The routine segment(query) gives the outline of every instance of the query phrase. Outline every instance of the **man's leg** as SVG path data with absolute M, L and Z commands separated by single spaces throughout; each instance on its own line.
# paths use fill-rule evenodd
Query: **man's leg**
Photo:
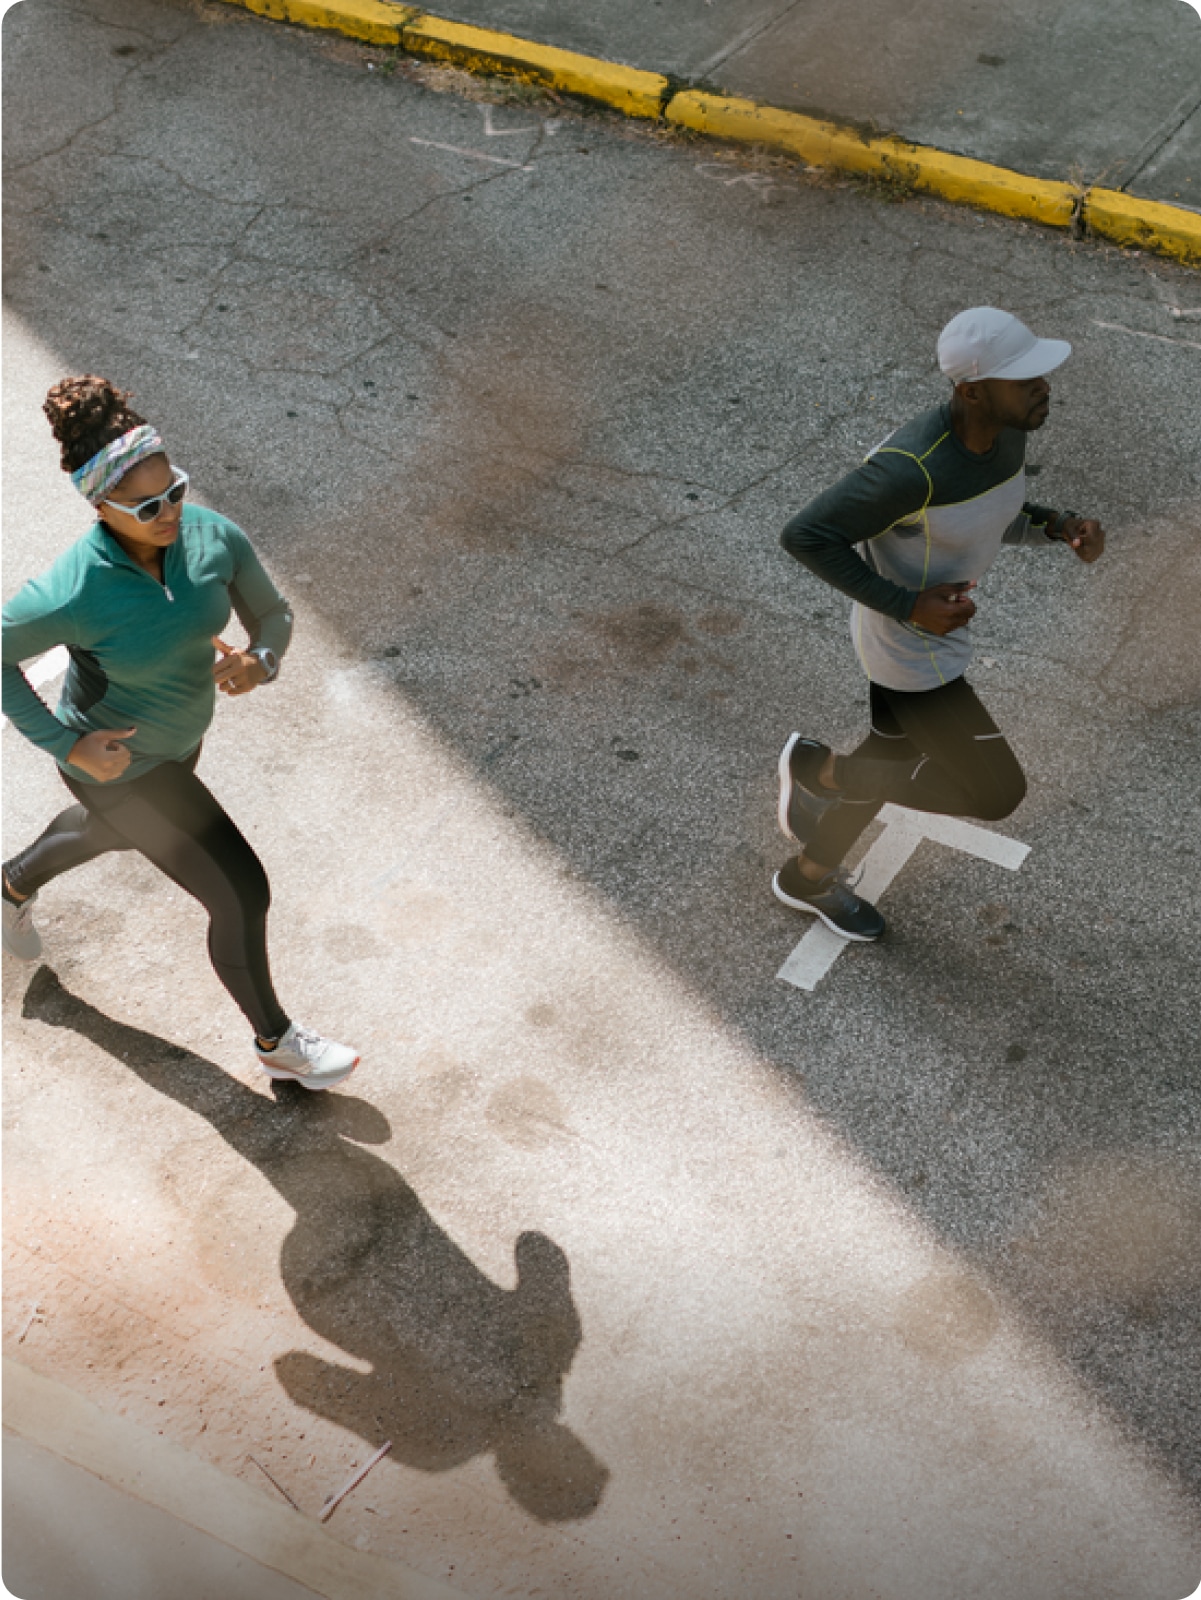
M 885 802 L 887 794 L 851 796 L 840 787 L 828 791 L 829 806 L 808 834 L 800 863 L 803 874 L 815 881 L 837 868 Z M 909 778 L 926 753 L 906 732 L 895 715 L 886 691 L 873 682 L 870 686 L 870 733 L 848 757 L 834 757 L 826 768 L 837 774 L 839 762 L 861 764 L 863 770 L 884 775 L 885 783 Z
M 851 754 L 832 759 L 837 802 L 826 812 L 812 834 L 805 855 L 828 870 L 842 861 L 850 847 L 885 801 L 932 813 L 997 820 L 1012 814 L 1026 794 L 1025 774 L 1004 737 L 968 682 L 962 677 L 933 691 L 901 692 L 871 684 L 873 734 Z
M 933 813 L 997 820 L 1012 813 L 1025 794 L 1025 779 L 1015 755 L 966 680 L 961 678 L 932 691 L 902 692 L 871 685 L 872 732 L 851 755 L 811 761 L 807 792 L 826 806 L 807 834 L 805 851 L 776 874 L 775 894 L 788 905 L 816 912 L 830 927 L 850 938 L 876 938 L 884 927 L 876 909 L 837 883 L 834 874 L 849 850 L 886 801 Z

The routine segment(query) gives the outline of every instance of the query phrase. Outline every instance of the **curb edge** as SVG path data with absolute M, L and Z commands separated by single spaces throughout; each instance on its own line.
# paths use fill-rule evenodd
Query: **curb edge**
M 125 1417 L 106 1412 L 60 1382 L 5 1355 L 3 1362 L 3 1428 L 126 1493 L 330 1600 L 377 1600 L 383 1593 L 400 1600 L 468 1600 L 460 1591 L 396 1562 L 341 1544 L 324 1526 Z
M 409 54 L 440 60 L 465 70 L 535 82 L 608 105 L 626 115 L 664 121 L 716 139 L 769 146 L 798 156 L 809 165 L 874 177 L 982 210 L 1068 230 L 1083 225 L 1096 235 L 1123 246 L 1152 250 L 1187 264 L 1201 264 L 1201 212 L 1104 189 L 1039 178 L 888 135 L 868 137 L 830 121 L 731 96 L 675 86 L 667 76 L 449 20 L 391 0 L 223 0 L 267 18 L 345 34 L 365 42 L 398 47 Z

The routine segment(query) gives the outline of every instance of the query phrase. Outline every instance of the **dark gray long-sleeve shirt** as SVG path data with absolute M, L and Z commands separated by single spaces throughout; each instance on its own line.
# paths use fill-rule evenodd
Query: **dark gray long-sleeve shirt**
M 783 529 L 783 548 L 814 573 L 853 599 L 852 634 L 858 656 L 870 679 L 897 690 L 925 690 L 953 680 L 965 671 L 973 653 L 968 627 L 940 637 L 915 626 L 909 620 L 918 592 L 940 583 L 975 581 L 992 565 L 1003 543 L 1047 545 L 1056 512 L 1025 502 L 1025 432 L 1005 429 L 989 452 L 980 455 L 967 450 L 952 429 L 949 403 L 925 412 L 890 435 L 859 467 L 806 505 Z

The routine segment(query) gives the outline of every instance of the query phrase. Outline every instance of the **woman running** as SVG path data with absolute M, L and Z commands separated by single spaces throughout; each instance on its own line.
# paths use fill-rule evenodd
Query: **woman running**
M 53 385 L 44 404 L 65 471 L 97 512 L 97 522 L 42 575 L 26 584 L 3 611 L 3 711 L 20 732 L 56 759 L 63 782 L 79 802 L 60 813 L 36 842 L 3 864 L 3 945 L 6 952 L 32 961 L 42 950 L 31 912 L 38 891 L 58 875 L 110 851 L 136 849 L 203 905 L 209 916 L 208 952 L 217 975 L 253 1027 L 258 1060 L 268 1075 L 322 1091 L 345 1079 L 360 1059 L 354 1051 L 293 1022 L 280 1006 L 271 981 L 266 943 L 269 884 L 257 855 L 195 772 L 217 691 L 238 696 L 274 679 L 291 634 L 292 616 L 239 527 L 212 511 L 184 503 L 189 475 L 171 465 L 158 432 L 128 407 L 129 394 L 90 374 Z M 71 661 L 56 715 L 38 697 L 18 663 L 64 644 Z M 233 607 L 252 641 L 243 651 L 220 637 Z

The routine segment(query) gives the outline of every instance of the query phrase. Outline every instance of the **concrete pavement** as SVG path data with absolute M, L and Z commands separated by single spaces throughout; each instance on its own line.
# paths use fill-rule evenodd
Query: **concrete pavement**
M 202 770 L 265 857 L 274 883 L 273 960 L 286 1005 L 365 1052 L 347 1093 L 275 1094 L 255 1072 L 244 1027 L 207 969 L 196 909 L 138 862 L 102 861 L 45 893 L 43 967 L 5 966 L 6 1340 L 22 1362 L 223 1475 L 251 1482 L 263 1458 L 308 1516 L 384 1438 L 394 1449 L 327 1527 L 334 1540 L 472 1595 L 805 1600 L 1181 1600 L 1199 1576 L 1197 988 L 1190 893 L 1197 835 L 1196 430 L 1201 401 L 1194 273 L 928 202 L 904 202 L 454 77 L 215 5 L 43 1 L 6 17 L 6 592 L 76 537 L 87 519 L 58 467 L 39 399 L 63 371 L 100 370 L 135 389 L 201 496 L 246 526 L 298 609 L 297 641 L 274 688 L 221 707 Z M 924 844 L 886 894 L 889 939 L 842 956 L 812 994 L 775 978 L 807 925 L 772 901 L 774 756 L 794 725 L 848 743 L 864 713 L 842 605 L 789 563 L 776 543 L 785 517 L 898 421 L 941 395 L 932 345 L 948 314 L 989 298 L 1075 344 L 1034 457 L 1039 495 L 1102 515 L 1112 544 L 1099 568 L 1012 551 L 981 591 L 979 685 L 1027 764 L 1032 793 L 1005 831 L 1032 848 L 1018 871 Z M 25 841 L 64 800 L 53 770 L 7 731 L 5 849 Z
M 619 3 L 586 12 L 533 0 L 434 14 L 389 0 L 232 0 L 258 13 L 444 61 L 477 73 L 542 84 L 722 140 L 781 151 L 811 166 L 855 173 L 905 193 L 913 190 L 1201 264 L 1201 210 L 1195 185 L 1201 166 L 1201 35 L 1187 31 L 1174 0 L 1135 15 L 1124 6 L 1010 7 L 1004 15 L 927 0 L 904 11 L 869 0 L 831 11 L 806 0 L 704 11 L 683 0 L 655 12 Z
M 464 1600 L 458 1591 L 343 1545 L 285 1500 L 258 1459 L 259 1485 L 228 1478 L 154 1431 L 104 1412 L 60 1384 L 6 1356 L 4 1370 L 4 1588 L 24 1600 L 265 1600 Z
M 583 8 L 560 0 L 448 0 L 434 9 L 449 17 L 653 70 L 775 106 L 834 118 L 1045 178 L 1078 179 L 1201 211 L 1201 13 L 1181 0 L 1156 0 L 1134 7 L 1121 0 L 1064 0 L 1051 7 L 1029 0 L 999 6 L 976 0 L 922 0 L 899 7 L 890 0 L 722 0 L 698 5 L 695 0 L 603 0 Z

